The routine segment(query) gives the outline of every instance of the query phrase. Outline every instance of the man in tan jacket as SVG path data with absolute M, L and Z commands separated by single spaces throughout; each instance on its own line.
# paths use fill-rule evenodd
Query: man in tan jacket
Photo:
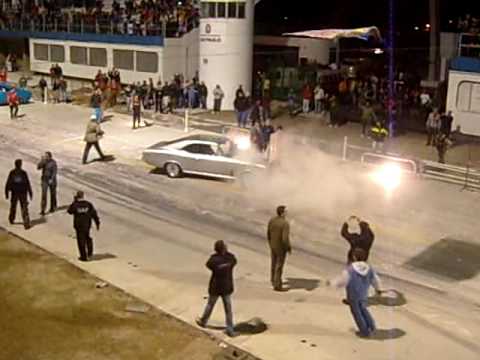
M 279 206 L 277 209 L 277 216 L 272 218 L 269 222 L 268 227 L 267 236 L 271 252 L 271 282 L 275 291 L 283 291 L 287 290 L 282 287 L 282 276 L 283 268 L 286 259 L 287 253 L 291 253 L 291 248 L 289 236 L 289 230 L 290 232 L 289 224 L 286 218 L 287 211 L 285 206 Z
M 92 115 L 89 123 L 88 123 L 84 140 L 86 143 L 83 155 L 82 163 L 86 165 L 89 152 L 92 146 L 94 146 L 100 156 L 101 160 L 105 160 L 105 156 L 102 151 L 100 147 L 99 142 L 104 133 L 99 124 L 95 115 Z

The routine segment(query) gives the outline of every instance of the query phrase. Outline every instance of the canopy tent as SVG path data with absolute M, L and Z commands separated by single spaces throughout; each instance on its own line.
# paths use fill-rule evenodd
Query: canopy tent
M 340 65 L 340 43 L 339 39 L 344 38 L 355 38 L 367 41 L 371 37 L 375 38 L 378 41 L 382 41 L 381 35 L 379 29 L 374 26 L 369 27 L 365 27 L 353 29 L 333 29 L 313 30 L 289 33 L 285 33 L 282 35 L 286 36 L 305 37 L 335 41 L 336 45 L 336 61 L 337 69 Z
M 322 39 L 331 40 L 336 40 L 342 38 L 356 38 L 364 40 L 368 40 L 369 37 L 373 37 L 377 39 L 377 40 L 381 40 L 381 35 L 379 29 L 374 26 L 369 27 L 365 27 L 353 29 L 334 29 L 312 30 L 299 32 L 289 33 L 284 33 L 283 36 L 291 36 L 306 37 Z

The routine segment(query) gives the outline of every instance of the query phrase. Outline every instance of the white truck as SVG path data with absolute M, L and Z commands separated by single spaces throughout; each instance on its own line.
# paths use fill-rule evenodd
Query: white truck
M 471 135 L 480 136 L 480 73 L 472 72 L 466 72 L 450 70 L 448 78 L 448 86 L 446 110 L 452 112 L 454 119 L 452 130 L 456 130 L 459 125 L 461 133 Z

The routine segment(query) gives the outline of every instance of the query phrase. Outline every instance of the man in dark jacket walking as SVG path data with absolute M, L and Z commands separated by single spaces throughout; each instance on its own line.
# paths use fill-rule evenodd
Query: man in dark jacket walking
M 282 286 L 282 277 L 283 269 L 286 259 L 287 253 L 291 253 L 291 248 L 289 236 L 290 229 L 289 224 L 286 218 L 287 211 L 285 206 L 279 206 L 277 209 L 277 216 L 271 219 L 268 224 L 267 237 L 271 252 L 271 283 L 275 291 L 286 291 Z
M 22 160 L 18 158 L 15 162 L 15 168 L 10 172 L 5 185 L 5 196 L 8 201 L 10 194 L 11 207 L 10 205 L 9 220 L 10 224 L 13 224 L 15 220 L 16 214 L 17 203 L 20 202 L 22 216 L 25 229 L 30 229 L 30 221 L 28 209 L 28 204 L 27 193 L 32 201 L 33 194 L 30 182 L 27 173 L 22 168 Z
M 93 219 L 96 225 L 98 231 L 100 227 L 100 221 L 95 208 L 92 204 L 84 199 L 84 194 L 82 191 L 78 191 L 74 197 L 74 201 L 69 207 L 67 211 L 70 214 L 74 216 L 74 228 L 76 232 L 77 242 L 80 255 L 79 260 L 82 261 L 89 261 L 87 260 L 93 256 L 93 240 L 90 235 L 90 231 Z
M 52 213 L 56 210 L 57 204 L 56 188 L 57 184 L 56 175 L 57 177 L 57 166 L 56 162 L 53 158 L 51 152 L 46 152 L 37 166 L 37 169 L 42 171 L 41 180 L 41 187 L 42 191 L 41 200 L 41 215 L 44 217 L 47 203 L 47 192 L 50 191 L 50 213 Z
M 210 258 L 206 264 L 207 268 L 211 270 L 212 274 L 210 279 L 209 288 L 209 296 L 207 305 L 202 316 L 195 321 L 201 327 L 205 327 L 210 317 L 218 298 L 221 297 L 223 302 L 226 319 L 226 332 L 228 336 L 233 337 L 235 336 L 231 301 L 231 296 L 234 292 L 233 275 L 233 268 L 238 262 L 233 254 L 229 253 L 226 245 L 221 239 L 215 242 L 214 248 L 215 252 Z
M 355 248 L 359 248 L 363 249 L 366 253 L 366 260 L 368 260 L 369 252 L 373 243 L 375 236 L 368 223 L 362 220 L 356 216 L 352 216 L 347 220 L 349 221 L 353 220 L 358 222 L 358 225 L 360 229 L 360 233 L 350 233 L 349 228 L 348 221 L 344 223 L 341 230 L 341 235 L 348 241 L 350 245 L 350 249 L 348 253 L 348 265 L 353 261 L 353 252 Z

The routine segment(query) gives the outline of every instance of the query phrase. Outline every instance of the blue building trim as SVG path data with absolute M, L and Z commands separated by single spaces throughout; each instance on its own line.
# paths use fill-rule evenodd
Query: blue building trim
M 31 38 L 53 40 L 69 41 L 88 42 L 94 42 L 114 44 L 140 45 L 143 46 L 164 46 L 164 36 L 134 36 L 110 34 L 80 33 L 52 32 L 42 32 L 20 31 L 12 31 L 0 30 L 0 38 Z

